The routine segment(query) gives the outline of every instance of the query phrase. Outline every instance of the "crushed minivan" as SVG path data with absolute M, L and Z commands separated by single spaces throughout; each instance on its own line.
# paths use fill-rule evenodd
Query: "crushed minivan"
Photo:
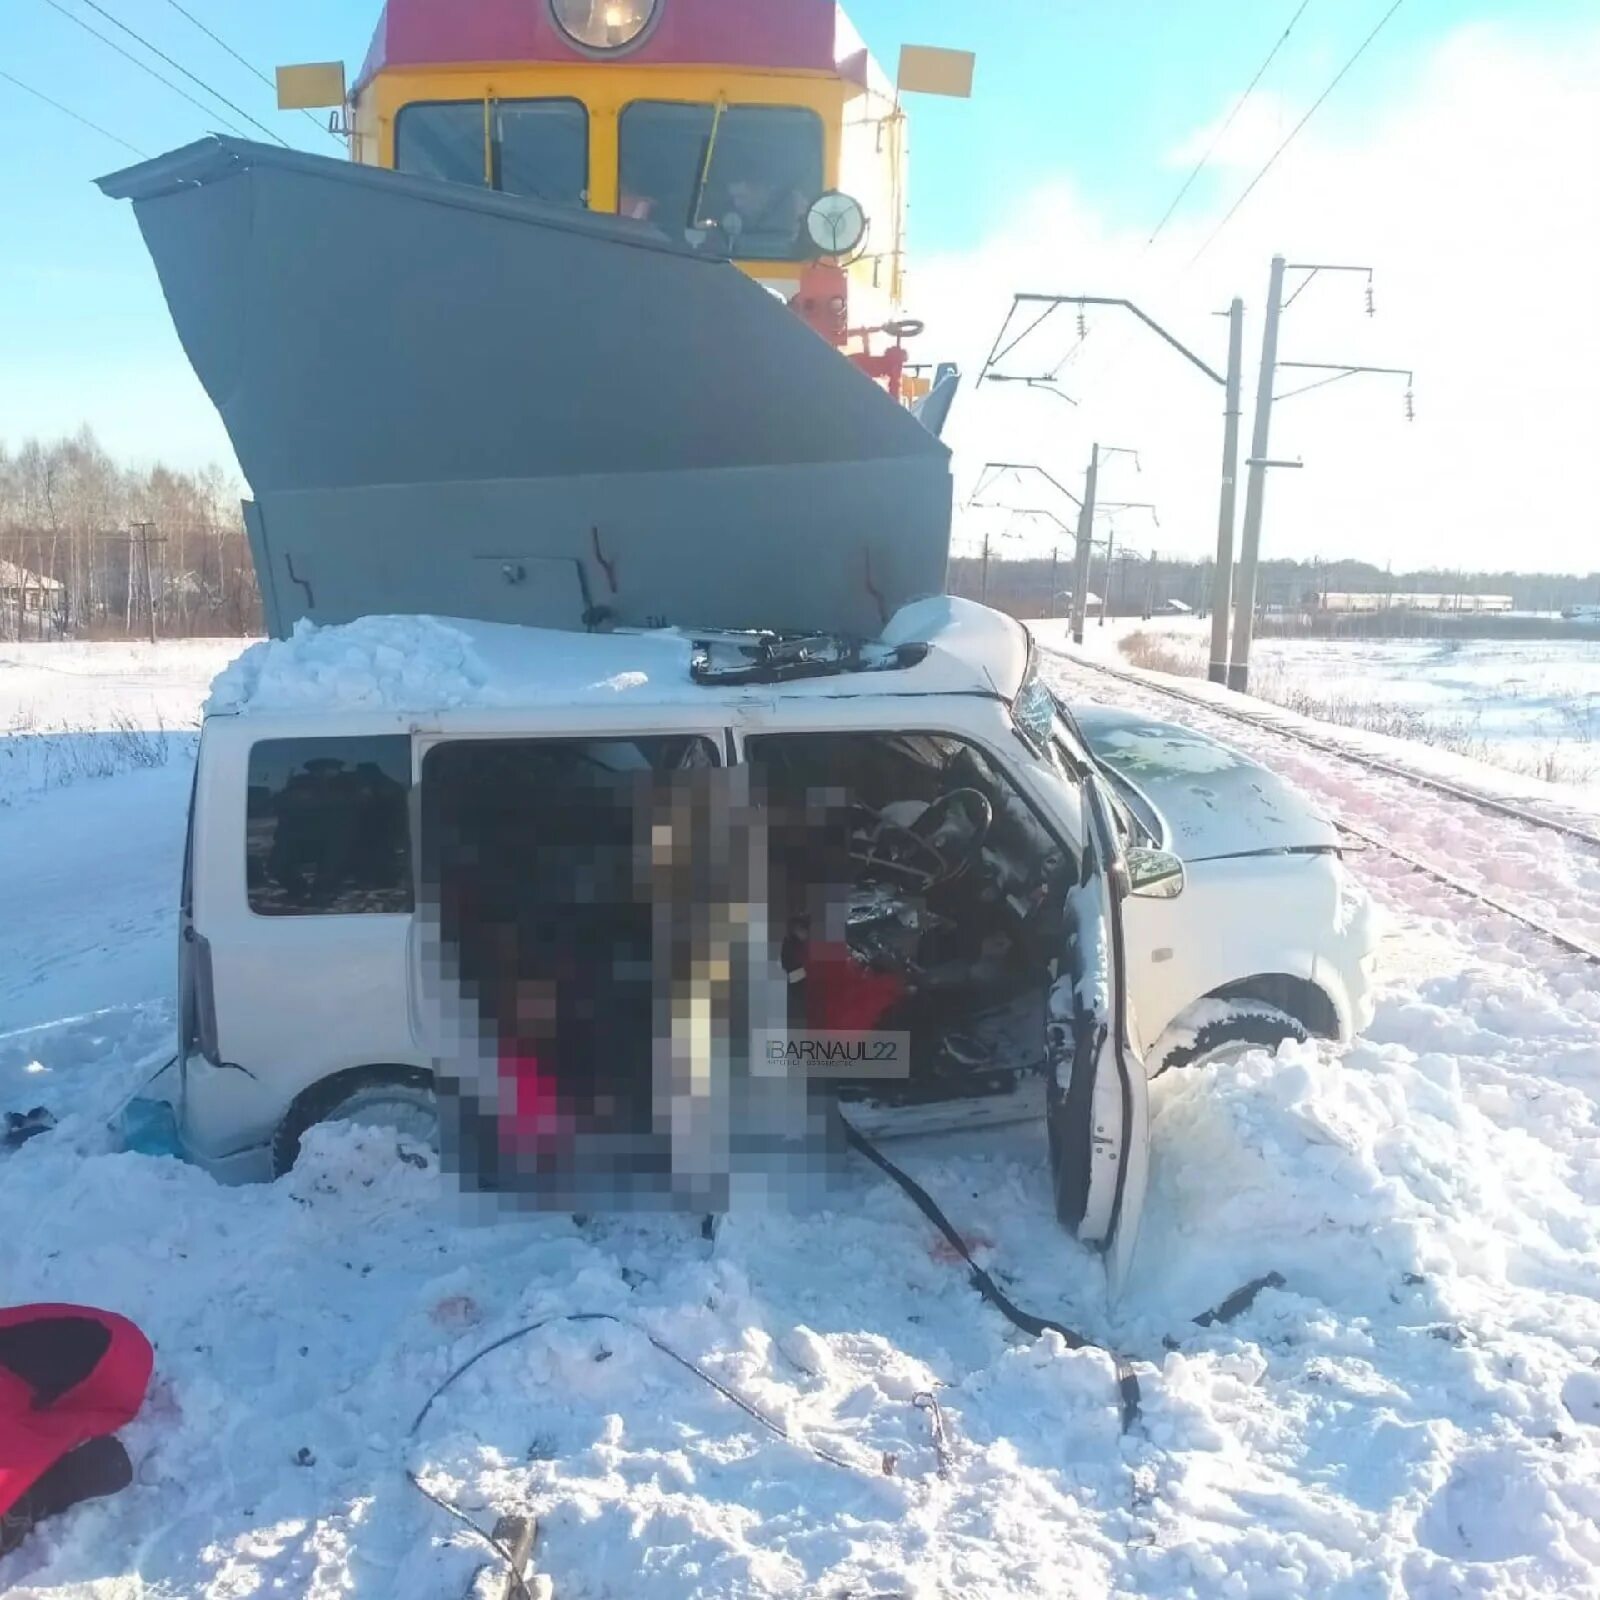
M 181 890 L 178 1053 L 129 1114 L 224 1179 L 270 1178 L 291 1166 L 313 1124 L 364 1119 L 438 1152 L 470 1185 L 590 1212 L 593 1199 L 717 1211 L 743 1183 L 770 1187 L 849 1137 L 1041 1117 L 1057 1214 L 1122 1279 L 1137 1230 L 1148 1168 L 1147 1076 L 1305 1034 L 1343 1037 L 1365 1022 L 1370 927 L 1327 824 L 1230 753 L 1178 730 L 1080 723 L 1050 690 L 1025 627 L 945 594 L 952 518 L 950 456 L 931 413 L 914 415 L 738 269 L 623 219 L 233 139 L 209 138 L 99 180 L 103 192 L 132 202 L 186 354 L 218 408 L 253 496 L 243 507 L 269 635 L 219 678 L 203 725 Z
M 729 1048 L 729 1015 L 747 1038 L 840 1033 L 904 1040 L 899 1070 L 885 1075 L 857 1054 L 828 1069 L 821 1089 L 858 1126 L 882 1135 L 1043 1117 L 1057 1212 L 1066 1227 L 1124 1271 L 1138 1225 L 1148 1163 L 1147 1075 L 1229 1045 L 1270 1044 L 1310 1032 L 1344 1036 L 1365 1021 L 1368 927 L 1331 845 L 1309 836 L 1281 849 L 1260 839 L 1228 869 L 1191 829 L 1181 837 L 1163 811 L 1158 725 L 1129 742 L 1088 712 L 1101 748 L 1143 758 L 1145 785 L 1099 759 L 1076 718 L 1047 687 L 1026 628 L 974 603 L 942 596 L 904 606 L 870 645 L 649 629 L 585 635 L 419 617 L 372 618 L 254 646 L 218 680 L 204 720 L 183 871 L 178 1059 L 144 1091 L 168 1105 L 182 1152 L 225 1180 L 271 1179 L 293 1163 L 304 1131 L 324 1119 L 374 1121 L 420 1143 L 438 1140 L 441 1070 L 459 1085 L 460 1063 L 502 1011 L 468 953 L 456 960 L 451 1003 L 439 1001 L 450 935 L 449 848 L 480 924 L 521 884 L 542 908 L 547 1037 L 565 1035 L 595 1099 L 626 1097 L 626 1056 L 668 1044 L 690 1057 Z M 676 796 L 641 835 L 650 860 L 675 827 L 707 869 L 611 894 L 600 862 L 638 858 L 639 838 L 616 815 L 635 808 L 641 775 Z M 677 895 L 722 938 L 651 974 L 648 903 Z M 800 859 L 800 878 L 840 882 L 837 923 L 796 953 L 787 864 Z M 772 978 L 707 1029 L 731 961 Z M 797 850 L 778 817 L 832 818 L 841 848 Z M 706 827 L 704 793 L 678 781 L 696 773 L 736 780 L 739 801 Z M 1306 876 L 1299 903 L 1262 887 L 1273 861 Z M 647 1071 L 635 1122 L 673 1122 Z M 759 824 L 754 864 L 728 846 L 740 815 Z M 490 1080 L 476 1102 L 503 1123 L 517 1108 Z M 688 999 L 661 1009 L 660 990 L 682 971 Z M 759 1078 L 760 1052 L 734 1038 L 730 1050 Z M 783 1009 L 798 979 L 822 1005 Z M 597 904 L 622 904 L 622 916 L 595 922 Z

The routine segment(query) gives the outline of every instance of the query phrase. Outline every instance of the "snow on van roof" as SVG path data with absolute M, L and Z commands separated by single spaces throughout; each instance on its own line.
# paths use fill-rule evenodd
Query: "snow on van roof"
M 629 698 L 651 703 L 694 700 L 729 691 L 698 686 L 690 675 L 696 635 L 675 629 L 588 634 L 419 615 L 375 616 L 321 627 L 302 619 L 288 638 L 254 644 L 215 679 L 204 709 L 206 715 L 358 710 L 433 712 L 472 707 L 567 704 Z M 924 661 L 901 670 L 799 680 L 781 685 L 784 694 L 885 692 L 892 685 L 897 692 L 944 693 L 990 689 L 1009 698 L 1018 687 L 1026 663 L 1027 637 L 1020 624 L 972 603 L 941 596 L 909 604 L 894 615 L 881 638 L 886 646 L 915 641 L 931 645 Z

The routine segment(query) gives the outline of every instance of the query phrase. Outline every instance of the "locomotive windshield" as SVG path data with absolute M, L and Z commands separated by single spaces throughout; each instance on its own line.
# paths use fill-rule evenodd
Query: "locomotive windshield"
M 588 154 L 588 112 L 580 101 L 564 98 L 411 104 L 401 110 L 396 127 L 396 164 L 402 172 L 479 185 L 557 204 L 581 207 L 587 204 Z
M 806 210 L 823 188 L 823 132 L 820 117 L 808 110 L 790 107 L 730 106 L 644 100 L 627 106 L 620 120 L 619 211 L 646 221 L 702 250 L 743 260 L 796 261 L 810 254 L 802 229 Z

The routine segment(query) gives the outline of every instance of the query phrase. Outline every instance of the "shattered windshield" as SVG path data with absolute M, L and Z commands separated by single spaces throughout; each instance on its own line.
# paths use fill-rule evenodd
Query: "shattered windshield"
M 798 260 L 807 254 L 803 230 L 806 209 L 823 188 L 823 141 L 821 120 L 812 112 L 801 108 L 638 101 L 625 108 L 620 121 L 619 210 L 623 215 L 651 222 L 668 234 L 708 253 L 748 260 Z

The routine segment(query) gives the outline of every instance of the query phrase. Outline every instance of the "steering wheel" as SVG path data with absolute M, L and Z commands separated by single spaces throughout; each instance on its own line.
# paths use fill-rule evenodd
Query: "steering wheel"
M 993 806 L 988 797 L 976 788 L 966 787 L 946 791 L 935 799 L 910 825 L 910 832 L 920 840 L 936 849 L 951 868 L 940 882 L 948 882 L 966 872 L 979 858 L 993 823 Z
M 850 855 L 853 862 L 867 873 L 924 893 L 960 877 L 978 858 L 993 821 L 991 801 L 978 790 L 967 788 L 948 791 L 934 800 L 910 826 L 894 822 L 875 809 L 859 803 L 852 808 Z

